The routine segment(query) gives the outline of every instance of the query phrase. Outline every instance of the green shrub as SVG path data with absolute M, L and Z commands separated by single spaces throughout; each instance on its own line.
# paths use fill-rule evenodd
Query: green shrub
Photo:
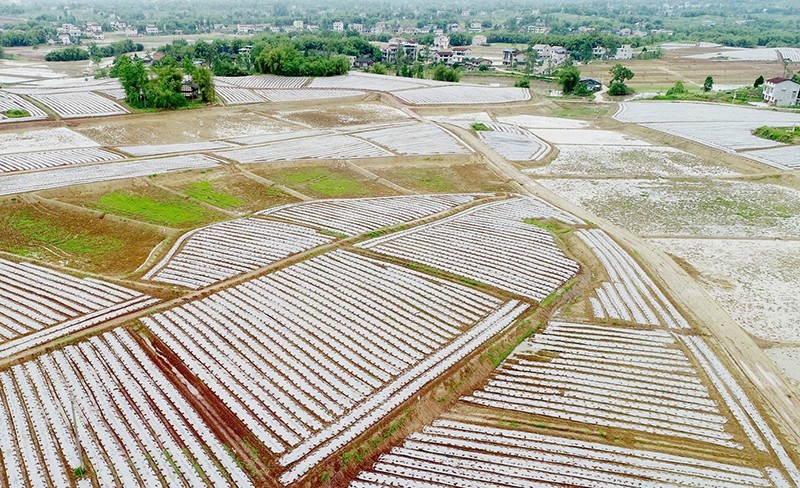
M 609 88 L 608 94 L 611 96 L 623 96 L 628 95 L 632 92 L 627 85 L 621 82 L 612 82 Z
M 5 116 L 9 118 L 16 118 L 29 117 L 30 113 L 26 110 L 20 109 L 11 109 L 4 112 Z
M 479 123 L 474 123 L 470 126 L 476 131 L 490 131 L 493 130 L 484 124 L 482 123 L 477 122 Z

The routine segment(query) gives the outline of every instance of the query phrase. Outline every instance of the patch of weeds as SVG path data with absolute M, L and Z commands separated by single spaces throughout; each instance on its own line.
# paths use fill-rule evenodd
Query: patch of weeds
M 93 255 L 102 255 L 118 251 L 124 247 L 124 243 L 121 239 L 105 235 L 97 235 L 75 232 L 71 229 L 59 226 L 56 222 L 46 219 L 35 217 L 27 209 L 9 214 L 6 218 L 0 219 L 0 225 L 12 229 L 21 236 L 38 244 L 55 248 L 67 254 Z M 35 244 L 31 246 L 13 247 L 9 251 L 24 256 L 30 256 L 38 253 Z
M 209 219 L 209 212 L 199 204 L 178 199 L 158 200 L 149 196 L 116 191 L 102 196 L 95 205 L 101 210 L 113 214 L 120 215 L 161 225 L 180 227 L 205 221 Z
M 479 122 L 478 122 L 471 124 L 472 129 L 476 131 L 492 131 L 492 129 L 484 124 Z
M 528 218 L 523 220 L 526 223 L 534 226 L 548 231 L 554 234 L 566 234 L 571 232 L 574 230 L 572 228 L 562 223 L 556 221 L 550 220 L 544 220 Z
M 296 186 L 302 189 L 306 189 L 326 197 L 339 197 L 347 195 L 364 195 L 368 193 L 361 181 L 344 174 L 338 173 L 324 167 L 317 167 L 315 168 L 302 168 L 284 171 L 273 175 L 272 179 L 282 184 L 289 186 Z
M 83 477 L 87 476 L 88 472 L 87 468 L 83 466 L 80 466 L 73 468 L 73 473 L 75 477 L 75 478 L 80 479 L 85 478 Z
M 202 202 L 221 208 L 234 208 L 239 206 L 242 202 L 240 199 L 220 192 L 214 189 L 210 181 L 197 181 L 191 183 L 184 193 L 188 196 Z
M 22 109 L 11 109 L 4 112 L 4 115 L 9 118 L 14 119 L 12 118 L 17 118 L 30 117 L 31 114 L 26 110 Z
M 408 415 L 408 409 L 406 409 L 401 416 L 392 421 L 390 425 L 381 433 L 362 443 L 358 446 L 346 452 L 342 455 L 342 459 L 340 465 L 342 468 L 352 461 L 359 464 L 372 452 L 406 423 Z

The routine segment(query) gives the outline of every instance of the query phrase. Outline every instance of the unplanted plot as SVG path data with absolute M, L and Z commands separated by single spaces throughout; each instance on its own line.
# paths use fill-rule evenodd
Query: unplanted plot
M 163 240 L 164 236 L 150 229 L 131 223 L 116 222 L 110 219 L 100 219 L 82 212 L 75 212 L 43 204 L 34 206 L 4 198 L 0 207 L 0 249 L 21 256 L 88 271 L 120 274 L 132 271 L 144 262 L 151 250 Z
M 641 235 L 650 236 L 761 237 L 800 237 L 800 192 L 777 185 L 742 181 L 704 180 L 652 180 L 540 179 L 539 183 L 596 214 Z

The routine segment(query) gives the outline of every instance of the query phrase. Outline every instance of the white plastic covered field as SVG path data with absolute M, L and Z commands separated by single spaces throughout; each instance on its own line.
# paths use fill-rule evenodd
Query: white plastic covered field
M 156 145 L 124 146 L 118 148 L 128 154 L 140 157 L 154 156 L 156 155 L 177 153 L 209 151 L 235 147 L 239 147 L 235 144 L 223 141 L 200 141 L 202 142 L 183 143 Z
M 483 195 L 463 194 L 443 194 L 439 195 L 420 195 L 349 199 L 338 199 L 318 200 L 284 205 L 259 212 L 260 215 L 273 217 L 298 223 L 345 235 L 352 236 L 400 224 L 446 211 L 454 207 L 468 203 Z
M 398 266 L 366 258 L 347 251 L 334 251 L 176 308 L 144 318 L 142 322 L 184 362 L 190 370 L 215 392 L 269 449 L 281 456 L 278 463 L 286 469 L 280 480 L 287 485 L 366 430 L 492 336 L 509 326 L 529 306 L 513 300 L 505 302 L 471 289 Z
M 491 122 L 486 124 L 491 130 L 477 132 L 483 142 L 507 160 L 522 162 L 538 160 L 544 157 L 552 149 L 549 145 L 526 130 L 512 124 Z
M 308 78 L 300 77 L 279 76 L 267 75 L 250 75 L 252 76 L 230 77 L 214 77 L 213 82 L 218 86 L 230 86 L 253 89 L 294 89 L 301 88 L 308 82 Z
M 357 132 L 352 135 L 372 142 L 401 155 L 432 155 L 455 154 L 469 154 L 470 150 L 451 134 L 435 125 L 415 122 L 394 127 L 384 128 Z
M 269 162 L 315 159 L 351 159 L 389 157 L 393 154 L 367 141 L 344 135 L 328 135 L 319 137 L 273 143 L 265 146 L 236 149 L 216 153 L 221 156 L 242 163 Z
M 144 308 L 158 301 L 138 292 L 90 278 L 80 279 L 28 263 L 17 263 L 0 259 L 0 357 L 7 357 L 51 340 L 130 312 Z
M 402 445 L 379 457 L 370 470 L 361 472 L 349 488 L 405 487 L 516 486 L 565 486 L 587 488 L 602 488 L 612 486 L 639 488 L 680 487 L 717 487 L 774 486 L 763 471 L 738 465 L 640 449 L 632 449 L 595 441 L 580 440 L 512 429 L 495 425 L 444 419 L 408 436 Z
M 65 127 L 56 127 L 47 129 L 28 130 L 17 132 L 4 132 L 0 140 L 0 154 L 21 153 L 35 151 L 60 150 L 70 150 L 74 149 L 100 146 L 96 142 L 81 134 Z
M 94 117 L 127 114 L 128 110 L 110 99 L 90 92 L 70 92 L 66 93 L 60 93 L 46 94 L 42 93 L 29 95 L 34 99 L 50 108 L 57 114 L 63 118 Z
M 392 93 L 405 102 L 415 105 L 451 105 L 474 104 L 491 104 L 520 102 L 529 100 L 531 96 L 529 89 L 508 87 L 497 87 L 466 85 L 447 85 L 449 86 L 434 87 L 400 91 Z
M 146 274 L 143 279 L 175 284 L 194 289 L 200 288 L 231 277 L 266 266 L 288 256 L 333 241 L 332 237 L 324 235 L 306 227 L 280 222 L 269 221 L 256 218 L 243 218 L 216 224 L 196 230 L 182 236 L 175 244 L 163 260 Z
M 572 223 L 580 223 L 577 219 L 537 199 L 530 197 L 519 197 L 509 200 L 485 204 L 433 223 L 367 241 L 359 246 L 376 252 L 425 264 L 536 300 L 541 300 L 554 292 L 578 271 L 578 264 L 564 255 L 549 232 L 527 223 L 522 219 L 553 218 Z
M 19 122 L 48 119 L 48 114 L 32 103 L 16 94 L 0 91 L 0 123 L 7 122 Z M 30 115 L 23 117 L 9 117 L 5 115 L 5 112 L 11 110 L 25 110 Z
M 596 297 L 589 297 L 593 314 L 597 318 L 609 318 L 650 325 L 661 325 L 674 329 L 688 329 L 689 325 L 678 311 L 630 255 L 626 252 L 602 230 L 578 230 L 577 234 L 595 254 L 603 265 L 610 279 L 595 290 Z
M 0 195 L 16 194 L 39 190 L 106 181 L 131 178 L 178 171 L 213 168 L 220 164 L 217 160 L 201 155 L 188 155 L 142 160 L 63 168 L 41 172 L 6 175 L 0 177 Z
M 311 88 L 340 89 L 346 89 L 372 91 L 389 92 L 434 86 L 445 86 L 449 83 L 422 79 L 416 79 L 393 76 L 362 73 L 353 71 L 341 76 L 323 77 L 313 79 L 310 85 Z
M 86 465 L 82 455 L 90 462 L 90 472 L 100 486 L 218 486 L 249 487 L 252 482 L 191 406 L 151 361 L 128 332 L 117 330 L 17 365 L 0 373 L 0 388 L 4 401 L 0 403 L 0 450 L 4 470 L 10 487 L 74 486 L 74 469 Z
M 7 172 L 26 171 L 73 165 L 106 162 L 122 159 L 121 155 L 99 148 L 91 147 L 87 148 L 8 154 L 0 155 L 0 173 Z

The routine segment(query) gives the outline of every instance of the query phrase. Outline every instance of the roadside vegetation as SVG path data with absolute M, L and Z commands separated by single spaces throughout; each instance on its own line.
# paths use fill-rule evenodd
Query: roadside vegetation
M 761 126 L 752 133 L 757 136 L 766 139 L 786 144 L 800 145 L 800 127 L 796 126 L 792 127 L 779 127 Z

